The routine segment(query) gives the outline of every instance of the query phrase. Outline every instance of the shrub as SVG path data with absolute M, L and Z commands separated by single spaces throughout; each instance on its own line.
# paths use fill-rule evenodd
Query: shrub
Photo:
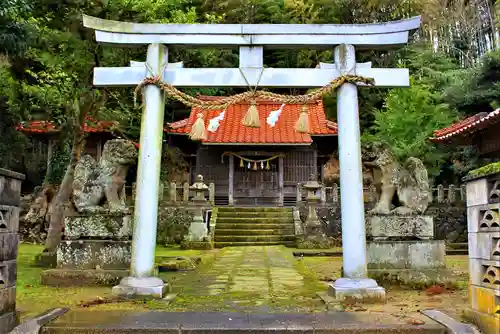
M 157 244 L 161 245 L 172 244 L 180 244 L 184 237 L 188 232 L 190 224 L 192 220 L 193 214 L 185 209 L 169 207 L 164 207 L 160 206 L 158 216 Z

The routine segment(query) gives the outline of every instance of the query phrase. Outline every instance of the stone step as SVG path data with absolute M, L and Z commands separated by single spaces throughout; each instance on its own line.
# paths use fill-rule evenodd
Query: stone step
M 245 242 L 269 242 L 290 241 L 294 241 L 296 236 L 292 235 L 250 235 L 252 236 L 244 235 L 228 235 L 230 236 L 219 235 L 215 234 L 215 242 L 233 241 L 238 242 L 240 241 Z
M 293 225 L 288 228 L 276 229 L 277 230 L 271 229 L 222 229 L 216 228 L 215 232 L 215 236 L 244 236 L 275 235 L 293 235 Z
M 244 212 L 293 212 L 293 208 L 272 207 L 219 207 L 218 210 L 220 212 L 235 212 L 239 213 Z
M 246 229 L 258 230 L 265 229 L 263 230 L 270 229 L 274 230 L 287 229 L 293 229 L 294 225 L 291 223 L 287 224 L 283 223 L 279 224 L 273 224 L 261 223 L 257 224 L 239 223 L 234 224 L 232 223 L 220 223 L 218 220 L 216 226 L 216 232 L 218 229 L 222 229 L 226 230 L 231 229 L 235 229 L 239 230 Z
M 293 219 L 293 213 L 291 212 L 257 212 L 259 211 L 251 212 L 230 212 L 218 211 L 218 217 L 251 218 L 274 218 L 272 217 L 279 218 L 288 218 Z
M 391 334 L 446 334 L 448 329 L 427 317 L 422 317 L 426 322 L 421 325 L 409 324 L 406 319 L 401 319 L 386 313 L 379 314 L 356 312 L 311 313 L 254 313 L 232 312 L 136 312 L 126 310 L 112 311 L 97 310 L 93 311 L 79 310 L 71 310 L 61 317 L 43 326 L 40 332 L 48 334 L 106 334 L 111 333 L 118 334 L 122 333 L 132 334 L 155 333 L 160 334 L 175 333 L 179 334 L 232 333 L 244 334 L 289 333 L 343 334 L 366 333 Z
M 288 218 L 251 218 L 229 217 L 222 217 L 218 216 L 217 219 L 216 223 L 224 223 L 239 224 L 243 223 L 248 224 L 259 224 L 263 223 L 268 224 L 293 224 L 293 220 Z
M 294 247 L 295 245 L 295 241 L 289 241 L 267 242 L 261 242 L 263 241 L 257 242 L 230 241 L 226 242 L 215 242 L 215 248 L 234 247 L 255 246 L 265 246 L 282 245 L 290 247 Z

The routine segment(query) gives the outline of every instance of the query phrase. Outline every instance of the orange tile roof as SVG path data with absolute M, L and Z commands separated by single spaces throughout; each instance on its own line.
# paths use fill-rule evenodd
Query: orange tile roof
M 337 136 L 337 124 L 326 119 L 322 102 L 318 102 L 309 104 L 309 121 L 311 132 L 310 134 L 299 133 L 295 129 L 295 124 L 299 116 L 301 109 L 301 105 L 297 104 L 286 104 L 273 128 L 266 121 L 271 111 L 277 110 L 281 107 L 280 103 L 265 101 L 257 101 L 257 107 L 260 117 L 260 128 L 251 128 L 241 124 L 250 104 L 245 103 L 232 105 L 226 110 L 224 119 L 219 122 L 219 126 L 217 130 L 213 132 L 207 130 L 207 140 L 202 141 L 205 144 L 309 144 L 313 142 L 311 136 L 319 136 L 323 135 L 332 136 Z M 201 110 L 197 108 L 193 108 L 189 118 L 168 124 L 165 129 L 168 133 L 179 134 L 188 134 L 192 126 L 196 119 L 198 113 L 202 112 L 204 115 L 205 125 L 207 129 L 210 120 L 220 114 L 222 110 Z M 205 99 L 211 99 L 211 97 L 202 97 Z
M 27 122 L 23 122 L 16 126 L 16 130 L 29 134 L 56 133 L 60 131 L 53 122 L 49 121 L 29 121 Z M 100 133 L 111 132 L 112 127 L 115 125 L 115 122 L 109 121 L 98 121 L 88 116 L 83 130 L 87 133 Z
M 475 131 L 482 129 L 486 127 L 490 124 L 500 121 L 500 108 L 490 113 L 480 113 L 457 122 L 448 127 L 434 131 L 434 136 L 429 140 L 436 142 L 448 140 L 458 135 L 462 135 L 469 134 Z

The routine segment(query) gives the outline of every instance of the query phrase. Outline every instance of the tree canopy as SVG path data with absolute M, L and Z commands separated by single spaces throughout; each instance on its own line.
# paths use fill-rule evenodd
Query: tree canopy
M 408 47 L 399 51 L 363 51 L 358 53 L 358 61 L 372 61 L 375 67 L 408 67 L 412 76 L 412 87 L 408 89 L 373 89 L 360 91 L 361 126 L 366 138 L 386 141 L 400 157 L 418 155 L 435 170 L 448 153 L 441 152 L 426 140 L 433 131 L 462 116 L 490 110 L 498 104 L 498 77 L 500 65 L 500 53 L 495 50 L 497 44 L 496 9 L 491 0 L 460 0 L 450 1 L 428 0 L 338 0 L 88 0 L 0 0 L 0 134 L 9 145 L 0 144 L 0 166 L 24 170 L 28 167 L 18 154 L 12 154 L 13 146 L 17 152 L 32 145 L 13 128 L 19 121 L 36 118 L 50 119 L 59 125 L 63 133 L 73 134 L 83 113 L 120 122 L 116 131 L 126 138 L 137 139 L 139 135 L 140 109 L 134 108 L 132 89 L 98 89 L 92 86 L 92 68 L 96 66 L 127 66 L 131 60 L 144 60 L 147 51 L 142 47 L 133 49 L 96 45 L 92 31 L 82 27 L 82 13 L 111 20 L 146 22 L 183 23 L 359 23 L 381 22 L 422 15 L 422 27 Z M 191 49 L 175 47 L 169 50 L 170 61 L 183 61 L 186 67 L 221 67 L 238 66 L 238 53 L 231 49 Z M 332 62 L 331 50 L 305 50 L 274 50 L 265 52 L 265 65 L 272 67 L 314 67 L 320 62 Z M 187 108 L 179 108 L 178 103 L 167 106 L 166 122 L 185 117 Z M 187 89 L 192 94 L 226 95 L 239 91 L 235 89 L 205 89 Z M 335 95 L 325 97 L 326 115 L 333 121 L 336 117 Z M 303 90 L 277 90 L 288 93 L 303 93 Z M 67 143 L 73 140 L 71 136 L 62 136 Z

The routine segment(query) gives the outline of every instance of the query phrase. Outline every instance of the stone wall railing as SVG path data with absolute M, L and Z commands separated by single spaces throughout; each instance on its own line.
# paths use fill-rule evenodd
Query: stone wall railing
M 467 180 L 467 213 L 469 248 L 469 266 L 470 284 L 469 291 L 470 309 L 468 313 L 482 329 L 484 333 L 491 334 L 498 333 L 500 314 L 500 189 L 500 173 Z
M 19 233 L 20 193 L 22 180 L 24 180 L 24 175 L 0 168 L 0 334 L 4 334 L 8 333 L 17 325 L 16 306 L 16 293 L 17 259 L 19 239 Z
M 466 184 L 459 186 L 450 185 L 447 187 L 440 185 L 432 188 L 432 203 L 437 204 L 451 204 L 456 205 L 465 204 L 466 198 Z M 340 188 L 338 184 L 335 183 L 331 186 L 325 186 L 320 190 L 321 194 L 321 201 L 325 206 L 338 205 L 340 200 Z M 375 202 L 377 199 L 377 188 L 373 185 L 363 188 L 365 202 Z M 302 188 L 302 184 L 299 183 L 297 187 L 297 203 L 301 203 L 304 202 L 305 194 Z
M 178 206 L 193 205 L 192 199 L 194 195 L 194 191 L 190 189 L 190 184 L 186 182 L 181 184 L 180 183 L 170 182 L 172 183 L 160 185 L 159 198 L 159 203 L 166 205 Z M 211 206 L 215 204 L 215 183 L 208 183 L 208 201 Z M 133 200 L 135 197 L 135 183 L 133 183 L 132 186 L 125 190 L 127 194 L 132 195 L 128 197 L 128 201 L 133 205 Z

